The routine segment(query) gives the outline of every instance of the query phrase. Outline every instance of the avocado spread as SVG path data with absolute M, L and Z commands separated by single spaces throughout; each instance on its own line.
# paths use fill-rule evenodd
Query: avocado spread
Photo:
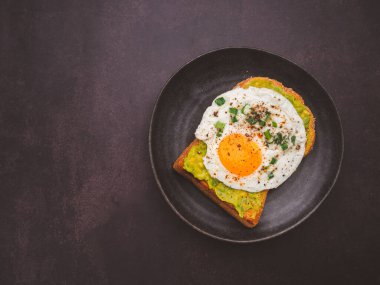
M 188 154 L 184 160 L 184 169 L 189 172 L 192 173 L 195 178 L 206 181 L 210 189 L 213 189 L 218 197 L 223 201 L 227 202 L 233 205 L 241 217 L 243 217 L 244 212 L 252 208 L 255 212 L 261 208 L 262 201 L 260 193 L 251 193 L 246 191 L 233 189 L 225 185 L 217 179 L 211 177 L 203 163 L 203 158 L 206 154 L 207 146 L 204 142 L 200 141 L 200 143 L 192 147 Z
M 240 217 L 243 217 L 245 212 L 252 209 L 255 214 L 262 206 L 263 201 L 261 192 L 252 193 L 242 190 L 233 189 L 227 186 L 218 180 L 211 177 L 203 163 L 203 158 L 206 154 L 207 150 L 207 146 L 204 142 L 200 141 L 200 143 L 193 146 L 184 160 L 184 169 L 193 175 L 196 179 L 206 181 L 209 187 L 209 188 L 214 190 L 216 195 L 223 201 L 227 202 L 233 205 L 239 214 Z M 245 84 L 243 88 L 247 88 L 250 86 L 261 88 L 266 88 L 271 89 L 279 93 L 290 101 L 303 121 L 307 133 L 310 119 L 310 115 L 309 111 L 302 102 L 295 96 L 279 86 L 275 85 L 272 81 L 265 78 L 254 78 Z

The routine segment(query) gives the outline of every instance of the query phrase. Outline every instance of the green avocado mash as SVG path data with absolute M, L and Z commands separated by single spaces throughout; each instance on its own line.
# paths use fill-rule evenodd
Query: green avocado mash
M 193 146 L 184 160 L 184 169 L 189 172 L 193 174 L 193 176 L 199 180 L 203 180 L 207 182 L 209 188 L 213 189 L 218 197 L 223 201 L 227 202 L 234 205 L 240 216 L 243 217 L 244 212 L 250 209 L 259 210 L 262 205 L 261 193 L 252 193 L 241 190 L 233 189 L 225 185 L 217 179 L 212 178 L 206 169 L 203 163 L 203 158 L 206 154 L 207 146 L 204 142 L 200 141 L 198 145 Z
M 218 197 L 223 201 L 227 202 L 233 205 L 239 214 L 240 217 L 243 217 L 245 212 L 252 208 L 255 213 L 262 207 L 263 200 L 263 196 L 261 192 L 251 193 L 243 190 L 239 190 L 228 187 L 218 180 L 211 177 L 203 163 L 203 158 L 206 154 L 207 146 L 204 142 L 200 141 L 198 145 L 193 146 L 184 160 L 184 169 L 190 173 L 192 173 L 195 178 L 206 181 L 210 189 L 213 189 Z M 261 88 L 266 88 L 271 89 L 279 93 L 290 101 L 303 121 L 307 133 L 308 131 L 310 118 L 311 115 L 305 105 L 296 97 L 282 88 L 274 84 L 272 81 L 265 78 L 254 78 L 248 82 L 243 88 L 247 88 L 250 86 Z

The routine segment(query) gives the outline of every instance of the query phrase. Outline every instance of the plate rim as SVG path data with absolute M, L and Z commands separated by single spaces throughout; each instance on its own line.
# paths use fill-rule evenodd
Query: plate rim
M 336 182 L 339 176 L 344 156 L 344 133 L 340 116 L 334 100 L 323 86 L 312 74 L 296 63 L 277 54 L 261 49 L 244 46 L 236 47 L 228 46 L 230 47 L 219 48 L 203 53 L 188 61 L 177 69 L 168 79 L 160 90 L 155 102 L 149 124 L 149 132 L 148 139 L 150 163 L 154 176 L 154 177 L 159 189 L 165 200 L 178 217 L 195 230 L 207 236 L 217 240 L 238 244 L 250 244 L 272 239 L 281 235 L 297 227 L 312 215 L 320 206 L 330 193 Z M 155 168 L 154 163 L 152 144 L 152 134 L 154 118 L 157 110 L 157 106 L 164 91 L 174 76 L 184 69 L 190 64 L 202 57 L 225 50 L 248 50 L 258 52 L 277 57 L 299 68 L 311 77 L 321 88 L 327 95 L 334 109 L 337 116 L 340 130 L 340 146 L 341 148 L 339 164 L 333 181 L 328 190 L 322 198 L 308 213 L 295 223 L 279 232 L 269 235 L 270 236 L 249 240 L 241 240 L 221 237 L 210 233 L 194 225 L 181 214 L 170 201 L 165 192 L 161 184 Z

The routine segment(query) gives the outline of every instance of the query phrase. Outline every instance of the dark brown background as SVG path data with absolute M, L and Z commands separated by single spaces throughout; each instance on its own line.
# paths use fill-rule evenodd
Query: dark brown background
M 321 284 L 332 280 L 339 284 L 373 284 L 380 281 L 379 213 L 379 179 L 380 35 L 379 6 L 370 1 L 130 1 L 123 0 L 108 1 L 9 1 L 0 3 L 0 204 L 0 284 L 259 284 Z M 193 230 L 179 219 L 164 201 L 153 178 L 148 155 L 148 126 L 154 103 L 163 85 L 176 70 L 191 59 L 210 50 L 228 46 L 248 46 L 267 50 L 292 60 L 314 75 L 333 97 L 340 112 L 345 134 L 345 156 L 340 176 L 331 194 L 319 209 L 305 222 L 287 234 L 269 241 L 250 245 L 236 245 L 213 240 Z

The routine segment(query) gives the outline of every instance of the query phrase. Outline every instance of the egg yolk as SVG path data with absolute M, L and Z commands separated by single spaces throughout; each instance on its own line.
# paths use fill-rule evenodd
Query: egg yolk
M 254 142 L 245 136 L 240 134 L 235 133 L 227 136 L 220 142 L 218 150 L 218 155 L 221 162 L 226 169 L 232 173 L 241 176 L 246 176 L 251 174 L 261 165 L 262 161 L 262 156 L 261 151 L 258 145 Z

